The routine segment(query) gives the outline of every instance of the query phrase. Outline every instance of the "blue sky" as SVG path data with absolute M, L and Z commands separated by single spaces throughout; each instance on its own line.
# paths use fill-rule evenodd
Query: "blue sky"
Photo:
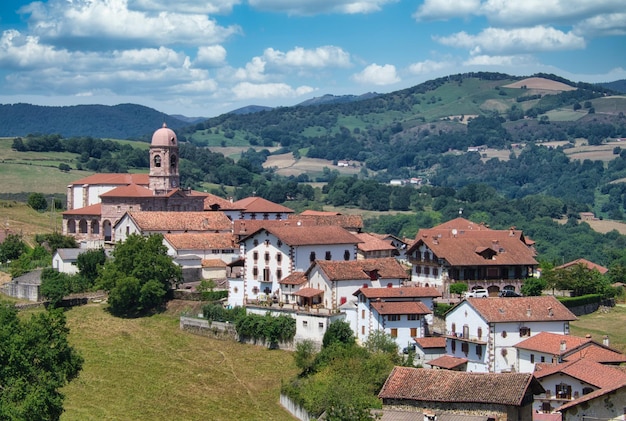
M 523 76 L 540 72 L 553 73 L 575 81 L 598 82 L 626 79 L 626 8 L 623 0 L 210 0 L 45 0 L 38 2 L 3 0 L 0 5 L 0 103 L 24 103 L 55 105 L 138 103 L 169 114 L 212 117 L 246 105 L 290 106 L 316 96 L 389 92 L 409 87 L 436 77 L 472 71 L 491 71 Z

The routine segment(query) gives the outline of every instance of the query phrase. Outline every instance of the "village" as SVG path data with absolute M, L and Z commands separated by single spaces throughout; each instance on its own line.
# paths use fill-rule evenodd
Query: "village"
M 454 419 L 538 421 L 601 419 L 622 419 L 626 409 L 626 356 L 611 347 L 608 338 L 570 336 L 570 322 L 589 309 L 568 309 L 553 295 L 521 296 L 524 280 L 541 276 L 533 240 L 514 227 L 501 231 L 465 219 L 463 215 L 432 228 L 421 229 L 413 239 L 364 232 L 362 217 L 338 212 L 306 211 L 300 213 L 257 196 L 235 201 L 209 194 L 180 188 L 178 140 L 175 133 L 164 125 L 151 137 L 149 174 L 97 174 L 75 181 L 67 187 L 67 211 L 63 212 L 63 234 L 75 237 L 80 249 L 57 249 L 52 266 L 60 272 L 75 273 L 77 257 L 82 251 L 103 248 L 109 251 L 132 235 L 161 234 L 169 255 L 182 270 L 183 280 L 176 288 L 192 292 L 203 280 L 215 282 L 216 288 L 227 291 L 226 308 L 242 307 L 254 314 L 288 315 L 296 320 L 296 333 L 291 344 L 280 344 L 287 349 L 302 341 L 310 341 L 320 347 L 327 328 L 336 320 L 349 323 L 357 343 L 365 343 L 372 332 L 384 332 L 396 342 L 399 352 L 414 354 L 414 367 L 395 367 L 379 393 L 384 408 L 378 412 L 382 420 L 450 421 Z M 2 287 L 5 294 L 38 302 L 38 279 L 15 279 Z M 563 271 L 577 265 L 602 273 L 608 270 L 585 259 L 563 264 Z M 443 318 L 433 314 L 436 302 L 453 305 Z M 451 293 L 451 284 L 467 284 L 467 294 Z

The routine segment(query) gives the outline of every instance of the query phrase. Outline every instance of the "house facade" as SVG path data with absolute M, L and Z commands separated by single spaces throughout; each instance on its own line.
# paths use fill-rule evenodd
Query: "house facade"
M 467 359 L 467 372 L 520 372 L 516 344 L 541 332 L 547 332 L 564 335 L 569 334 L 569 323 L 577 318 L 567 308 L 552 296 L 535 297 L 501 298 L 469 298 L 462 301 L 447 313 L 445 319 L 446 354 L 453 357 Z
M 357 307 L 355 325 L 353 329 L 359 342 L 363 343 L 367 341 L 369 335 L 376 331 L 382 331 L 395 340 L 400 350 L 415 343 L 415 339 L 425 337 L 430 331 L 429 325 L 432 323 L 433 299 L 440 296 L 439 292 L 434 288 L 416 287 L 402 287 L 366 288 L 362 287 L 354 293 L 357 299 Z
M 501 289 L 511 289 L 519 291 L 524 279 L 532 275 L 538 263 L 535 259 L 534 243 L 526 239 L 521 231 L 512 228 L 508 230 L 493 230 L 483 225 L 474 223 L 463 218 L 458 218 L 430 229 L 423 229 L 419 231 L 414 242 L 407 251 L 407 257 L 412 266 L 412 281 L 423 286 L 434 286 L 447 295 L 450 283 L 461 282 L 468 284 L 469 289 L 487 288 L 492 296 L 496 296 Z
M 245 261 L 243 271 L 243 283 L 232 296 L 242 298 L 242 302 L 230 302 L 234 305 L 242 305 L 248 300 L 267 300 L 275 297 L 277 301 L 281 295 L 281 286 L 280 281 L 294 272 L 305 272 L 315 260 L 341 258 L 347 261 L 356 260 L 356 246 L 359 241 L 356 237 L 341 227 L 331 226 L 321 226 L 313 229 L 309 227 L 288 225 L 289 226 L 274 226 L 270 228 L 262 228 L 240 240 L 240 245 L 244 251 Z

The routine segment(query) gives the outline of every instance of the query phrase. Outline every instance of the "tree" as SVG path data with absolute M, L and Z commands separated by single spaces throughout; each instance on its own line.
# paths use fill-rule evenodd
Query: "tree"
M 10 260 L 15 260 L 19 258 L 22 254 L 26 252 L 27 248 L 26 244 L 22 241 L 22 237 L 17 234 L 9 234 L 1 244 L 0 242 L 0 262 L 4 263 Z
M 101 248 L 99 249 L 88 250 L 78 255 L 76 264 L 80 274 L 89 284 L 93 285 L 98 275 L 98 269 L 104 265 L 106 261 L 105 249 Z
M 19 318 L 14 307 L 7 304 L 0 304 L 0 354 L 3 358 L 0 367 L 0 420 L 59 420 L 63 410 L 63 396 L 59 390 L 76 377 L 82 368 L 83 359 L 69 343 L 67 339 L 69 330 L 66 326 L 65 315 L 61 309 L 50 310 L 33 315 L 28 319 Z
M 72 169 L 71 168 L 68 164 L 64 163 L 60 163 L 59 166 L 59 170 L 64 172 L 68 172 Z
M 521 287 L 521 291 L 523 295 L 528 296 L 541 296 L 543 291 L 546 287 L 546 282 L 541 278 L 527 278 L 524 282 Z
M 129 236 L 124 243 L 118 243 L 113 252 L 113 259 L 106 261 L 96 280 L 96 286 L 109 292 L 109 309 L 113 314 L 126 316 L 141 314 L 155 310 L 163 304 L 167 293 L 174 284 L 182 280 L 182 272 L 180 267 L 174 263 L 171 257 L 167 255 L 167 248 L 162 244 L 163 236 L 159 234 L 151 235 L 147 237 L 134 234 Z
M 64 297 L 70 293 L 70 286 L 69 275 L 58 271 L 52 268 L 46 268 L 42 271 L 40 291 L 41 295 L 49 301 L 49 305 L 56 308 L 61 302 Z
M 457 283 L 452 283 L 450 286 L 450 294 L 457 294 L 460 296 L 468 290 L 468 285 L 465 283 L 459 282 L 455 282 Z
M 354 333 L 351 328 L 349 323 L 344 321 L 339 320 L 334 322 L 329 325 L 323 337 L 323 347 L 326 347 L 336 342 L 347 345 L 351 345 L 355 343 Z
M 43 211 L 47 210 L 48 206 L 47 200 L 46 200 L 45 196 L 41 193 L 31 193 L 28 198 L 27 204 L 33 209 L 37 211 Z
M 390 335 L 386 333 L 382 330 L 376 330 L 370 334 L 364 344 L 365 348 L 370 352 L 381 352 L 389 354 L 393 359 L 398 359 L 398 346 L 394 339 Z
M 297 342 L 294 354 L 294 360 L 297 367 L 301 370 L 301 374 L 305 375 L 309 374 L 312 369 L 314 365 L 315 359 L 315 348 L 314 343 L 310 340 L 305 340 Z

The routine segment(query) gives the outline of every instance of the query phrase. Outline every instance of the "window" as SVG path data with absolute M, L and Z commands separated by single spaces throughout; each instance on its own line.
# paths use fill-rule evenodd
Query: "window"
M 422 274 L 421 273 L 421 266 L 415 266 L 415 273 L 418 275 Z
M 366 310 L 362 309 L 361 316 L 362 319 L 365 319 L 365 311 Z
M 276 273 L 276 277 L 279 282 L 282 278 L 282 269 L 277 269 Z
M 478 358 L 481 358 L 482 356 L 482 345 L 478 344 L 476 346 L 476 354 Z
M 305 328 L 306 327 L 308 326 L 308 321 L 304 320 L 303 319 L 302 324 Z
M 529 327 L 521 327 L 519 331 L 520 337 L 530 337 L 531 335 L 531 331 Z
M 283 244 L 281 240 L 278 240 L 277 243 L 277 245 L 279 248 L 282 247 L 282 243 Z
M 433 276 L 438 276 L 438 268 L 433 268 Z
M 481 339 L 482 337 L 482 329 L 483 328 L 479 327 L 477 329 L 477 335 L 478 339 Z
M 324 324 L 323 322 L 319 322 L 318 325 L 319 328 L 322 329 L 324 328 Z
M 264 243 L 266 247 L 271 245 L 271 244 L 270 240 L 266 239 L 264 242 Z
M 543 413 L 550 413 L 552 412 L 552 408 L 549 402 L 542 402 L 541 409 Z
M 361 326 L 361 334 L 364 335 L 365 333 L 365 326 Z
M 410 328 L 410 336 L 413 337 L 417 337 L 417 328 Z
M 424 275 L 427 275 L 427 277 L 430 273 L 430 269 L 429 267 L 425 267 L 424 270 Z
M 316 253 L 313 251 L 312 251 L 309 258 L 310 262 L 313 262 L 316 258 Z
M 588 394 L 594 391 L 594 389 L 590 387 L 583 387 L 582 392 L 583 396 L 584 395 Z
M 276 261 L 279 263 L 283 262 L 282 261 L 282 253 L 277 253 L 276 257 Z
M 540 359 L 540 360 L 543 364 L 545 361 L 545 356 L 541 356 Z
M 350 261 L 350 254 L 349 250 L 345 250 L 344 253 L 344 260 L 348 261 L 349 259 Z
M 461 349 L 464 354 L 467 355 L 469 351 L 469 343 L 465 342 L 462 342 L 461 345 Z
M 530 354 L 530 363 L 534 363 L 535 361 L 535 356 L 534 354 Z
M 325 260 L 332 260 L 331 257 L 331 253 L 330 251 L 326 251 L 325 254 Z
M 259 244 L 257 239 L 256 238 L 253 242 L 253 246 L 255 247 L 259 246 L 257 245 Z
M 271 282 L 270 271 L 270 269 L 268 268 L 264 268 L 263 271 L 263 282 Z
M 505 338 L 507 337 L 507 333 L 506 331 L 502 331 L 501 335 L 504 339 Z
M 270 260 L 270 253 L 268 252 L 267 251 L 264 255 L 265 262 L 268 263 Z
M 408 314 L 407 316 L 407 320 L 411 320 L 416 321 L 414 320 L 419 320 L 419 315 L 417 314 Z
M 269 218 L 269 214 L 268 213 L 264 213 L 263 215 L 263 219 L 266 220 L 270 219 Z
M 397 328 L 392 328 L 390 331 L 390 335 L 392 338 L 396 338 L 398 336 L 398 332 Z
M 453 334 L 456 333 L 456 324 L 454 323 L 452 323 L 451 328 L 451 330 Z
M 388 315 L 388 321 L 399 321 L 401 317 L 400 315 L 395 315 L 391 314 L 393 315 Z
M 253 258 L 254 262 L 257 262 L 258 260 L 258 253 L 259 252 L 255 251 L 253 253 Z
M 567 384 L 563 383 L 559 384 L 557 384 L 555 388 L 556 393 L 556 397 L 559 399 L 571 399 L 571 386 Z
M 453 340 L 451 342 L 451 349 L 452 353 L 455 353 L 456 349 L 456 342 L 457 341 Z
M 257 267 L 253 267 L 253 276 L 255 280 L 258 276 L 258 269 Z
M 176 164 L 177 160 L 176 155 L 172 155 L 170 159 L 170 165 L 173 170 L 176 166 Z
M 161 167 L 161 157 L 159 155 L 155 155 L 154 159 L 154 163 L 155 167 Z

